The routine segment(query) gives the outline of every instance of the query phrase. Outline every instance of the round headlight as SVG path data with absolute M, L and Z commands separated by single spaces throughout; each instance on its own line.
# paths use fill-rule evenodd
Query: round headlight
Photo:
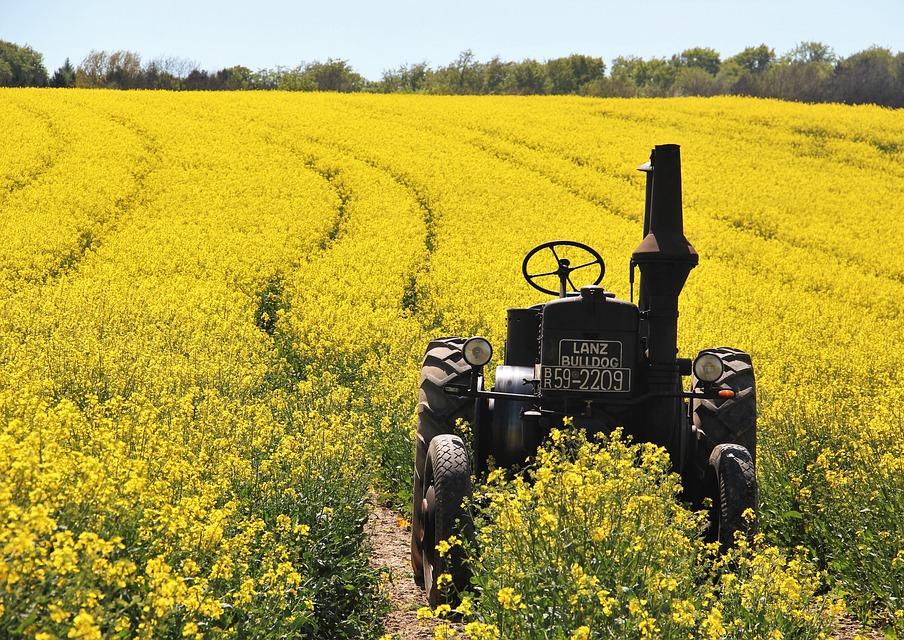
M 465 343 L 462 349 L 465 361 L 469 364 L 476 367 L 481 367 L 485 365 L 490 361 L 493 351 L 492 347 L 488 340 L 482 337 L 471 337 Z
M 698 380 L 709 383 L 715 382 L 722 376 L 723 370 L 722 362 L 720 358 L 714 354 L 710 353 L 705 353 L 697 357 L 693 366 L 694 374 Z

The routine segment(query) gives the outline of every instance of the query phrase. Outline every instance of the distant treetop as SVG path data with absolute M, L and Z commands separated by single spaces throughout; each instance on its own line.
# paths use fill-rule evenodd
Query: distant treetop
M 333 58 L 287 67 L 254 70 L 240 65 L 213 71 L 204 70 L 188 59 L 167 57 L 144 62 L 137 53 L 129 51 L 91 51 L 74 69 L 69 59 L 49 77 L 41 54 L 27 46 L 0 41 L 0 86 L 20 87 L 35 86 L 129 89 L 206 90 L 270 90 L 493 95 L 575 95 L 617 97 L 704 96 L 730 94 L 815 102 L 873 103 L 891 107 L 904 107 L 904 54 L 876 46 L 843 58 L 822 42 L 802 42 L 779 57 L 767 44 L 752 45 L 723 60 L 719 52 L 709 47 L 691 47 L 668 58 L 615 57 L 608 68 L 602 58 L 579 54 L 545 60 L 507 61 L 497 56 L 483 62 L 467 49 L 448 65 L 432 67 L 424 61 L 384 71 L 380 80 L 369 81 L 356 72 L 347 60 Z

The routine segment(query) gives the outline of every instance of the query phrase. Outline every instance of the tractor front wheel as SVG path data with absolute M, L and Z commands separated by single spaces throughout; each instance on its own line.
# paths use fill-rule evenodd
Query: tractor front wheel
M 421 524 L 424 520 L 422 509 L 426 484 L 425 472 L 428 459 L 428 451 L 434 438 L 442 434 L 453 434 L 458 419 L 471 423 L 474 419 L 475 403 L 473 398 L 456 396 L 445 392 L 444 387 L 449 384 L 470 385 L 472 367 L 464 360 L 462 349 L 466 339 L 459 337 L 447 337 L 431 341 L 427 348 L 421 369 L 419 399 L 417 409 L 417 427 L 413 481 L 411 559 L 415 582 L 420 586 L 425 586 L 423 561 L 424 551 L 422 541 L 426 538 Z
M 710 511 L 710 524 L 707 538 L 711 541 L 718 541 L 722 549 L 726 550 L 736 545 L 736 535 L 738 533 L 751 540 L 757 528 L 758 498 L 758 489 L 753 459 L 747 448 L 734 444 L 720 444 L 713 449 L 709 463 L 709 476 L 712 489 L 713 504 Z
M 470 576 L 462 543 L 471 537 L 472 525 L 463 502 L 472 495 L 471 471 L 468 453 L 460 437 L 444 433 L 433 438 L 429 448 L 425 467 L 421 516 L 423 581 L 431 607 L 454 600 L 459 592 L 467 587 Z M 454 536 L 460 543 L 450 545 L 446 542 Z M 446 574 L 452 579 L 440 578 Z

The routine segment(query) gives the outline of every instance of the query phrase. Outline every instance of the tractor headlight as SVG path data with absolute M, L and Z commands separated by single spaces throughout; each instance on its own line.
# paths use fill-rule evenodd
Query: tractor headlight
M 469 338 L 465 343 L 462 349 L 465 361 L 469 364 L 476 367 L 481 367 L 487 364 L 490 360 L 492 356 L 493 350 L 491 345 L 487 339 L 478 336 Z
M 698 356 L 694 362 L 693 367 L 694 374 L 697 379 L 704 382 L 709 383 L 715 382 L 722 376 L 723 368 L 722 362 L 720 358 L 714 354 L 710 353 L 705 353 Z

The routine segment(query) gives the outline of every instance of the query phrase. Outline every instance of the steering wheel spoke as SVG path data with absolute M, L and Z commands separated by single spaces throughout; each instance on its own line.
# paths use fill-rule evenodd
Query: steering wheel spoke
M 596 260 L 596 259 L 589 262 L 584 263 L 580 265 L 572 267 L 570 267 L 570 271 L 574 271 L 588 267 L 599 263 L 599 260 Z
M 532 279 L 533 278 L 545 277 L 550 276 L 556 275 L 559 273 L 558 270 L 554 270 L 556 271 L 545 272 L 547 273 L 541 273 L 529 275 L 527 277 Z
M 587 245 L 573 241 L 561 240 L 544 243 L 535 247 L 526 255 L 522 264 L 522 274 L 530 285 L 541 292 L 553 295 L 563 295 L 569 286 L 575 293 L 579 290 L 571 278 L 572 272 L 598 265 L 599 272 L 591 284 L 595 285 L 600 283 L 605 273 L 605 264 L 601 255 L 596 251 Z M 557 265 L 557 270 L 533 274 L 528 273 L 528 264 L 537 253 L 546 249 L 550 250 L 556 261 Z M 593 259 L 571 267 L 571 260 L 561 257 L 556 248 L 572 247 L 588 254 Z M 559 279 L 560 290 L 556 291 L 543 286 L 537 283 L 535 279 L 557 275 Z

